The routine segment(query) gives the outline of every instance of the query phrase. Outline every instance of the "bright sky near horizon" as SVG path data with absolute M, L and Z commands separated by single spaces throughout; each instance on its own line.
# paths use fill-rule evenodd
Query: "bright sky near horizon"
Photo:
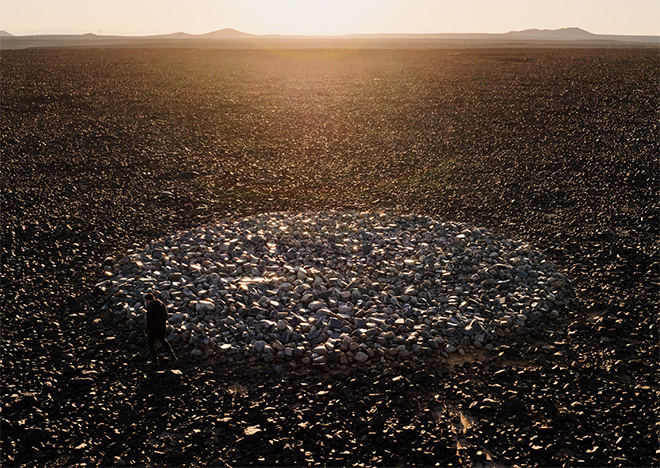
M 256 34 L 332 35 L 355 33 L 497 33 L 526 29 L 557 29 L 567 27 L 579 27 L 596 34 L 660 35 L 660 1 L 656 0 L 0 0 L 0 29 L 16 35 L 43 34 L 80 34 L 85 33 L 131 35 L 165 34 L 180 31 L 192 34 L 201 34 L 225 28 Z

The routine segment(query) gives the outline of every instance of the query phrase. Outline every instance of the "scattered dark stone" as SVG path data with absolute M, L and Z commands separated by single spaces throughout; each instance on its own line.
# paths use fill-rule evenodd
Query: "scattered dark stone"
M 199 172 L 195 171 L 182 171 L 177 175 L 177 179 L 184 180 L 189 180 L 194 179 L 200 176 Z
M 430 378 L 430 376 L 428 372 L 424 370 L 418 370 L 413 374 L 411 378 L 412 382 L 416 383 L 418 384 L 427 382 Z
M 314 51 L 278 54 L 204 50 L 42 49 L 2 52 L 2 248 L 4 313 L 2 324 L 2 461 L 7 466 L 135 465 L 204 466 L 306 465 L 365 466 L 454 465 L 650 466 L 657 464 L 658 278 L 657 51 L 636 49 L 555 49 L 547 50 L 357 51 L 327 60 Z M 567 274 L 572 292 L 554 320 L 539 319 L 540 325 L 528 335 L 496 340 L 493 352 L 468 348 L 458 361 L 376 365 L 373 371 L 348 367 L 333 376 L 325 367 L 300 369 L 258 362 L 236 366 L 230 361 L 181 360 L 154 376 L 143 337 L 128 335 L 126 323 L 102 308 L 96 285 L 113 259 L 169 233 L 215 221 L 269 211 L 324 209 L 415 212 L 491 229 L 530 242 Z M 506 295 L 513 286 L 494 277 L 483 295 Z M 231 304 L 227 313 L 246 319 L 255 317 L 241 304 Z M 386 246 L 372 245 L 366 232 L 359 248 L 368 255 Z M 258 438 L 237 444 L 254 425 L 261 429 Z M 325 76 L 323 93 L 314 92 L 319 76 Z M 430 299 L 422 297 L 416 307 L 428 307 Z
M 517 397 L 513 397 L 505 401 L 503 405 L 504 410 L 508 413 L 519 413 L 525 411 L 525 403 L 523 398 Z
M 38 428 L 32 428 L 28 430 L 28 431 L 25 437 L 26 444 L 31 445 L 35 445 L 40 443 L 46 440 L 46 433 L 42 429 Z
M 88 386 L 92 385 L 95 381 L 93 378 L 89 377 L 77 377 L 79 378 L 74 378 L 69 381 L 72 385 L 81 387 Z

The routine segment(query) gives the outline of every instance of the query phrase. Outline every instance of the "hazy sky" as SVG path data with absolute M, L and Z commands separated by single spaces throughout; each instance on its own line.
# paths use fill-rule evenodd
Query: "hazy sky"
M 402 33 L 504 32 L 531 28 L 552 29 L 567 27 L 580 27 L 594 33 L 609 34 L 660 35 L 660 1 L 656 0 L 0 0 L 0 28 L 13 34 L 84 33 L 135 35 L 162 34 L 181 31 L 193 34 L 204 33 L 228 27 L 256 34 L 330 34 L 395 32 Z

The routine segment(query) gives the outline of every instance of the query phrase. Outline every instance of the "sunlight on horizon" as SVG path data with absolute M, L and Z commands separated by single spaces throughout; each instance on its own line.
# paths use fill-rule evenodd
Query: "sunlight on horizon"
M 530 28 L 551 29 L 578 27 L 597 34 L 660 34 L 660 2 L 648 0 L 605 0 L 598 2 L 584 0 L 292 0 L 132 0 L 0 0 L 0 29 L 16 34 L 80 34 L 84 33 L 134 35 L 164 34 L 178 32 L 201 34 L 230 27 L 251 34 L 330 35 L 369 33 L 499 33 Z

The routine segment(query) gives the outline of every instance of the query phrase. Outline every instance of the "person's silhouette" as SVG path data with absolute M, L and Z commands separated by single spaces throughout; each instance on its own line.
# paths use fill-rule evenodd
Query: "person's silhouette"
M 157 339 L 172 358 L 176 360 L 176 356 L 170 344 L 166 339 L 166 329 L 167 311 L 165 306 L 161 301 L 156 299 L 152 293 L 147 293 L 145 297 L 147 308 L 147 322 L 145 335 L 147 336 L 149 348 L 152 356 L 152 360 L 156 365 L 160 362 L 156 351 L 155 344 Z

